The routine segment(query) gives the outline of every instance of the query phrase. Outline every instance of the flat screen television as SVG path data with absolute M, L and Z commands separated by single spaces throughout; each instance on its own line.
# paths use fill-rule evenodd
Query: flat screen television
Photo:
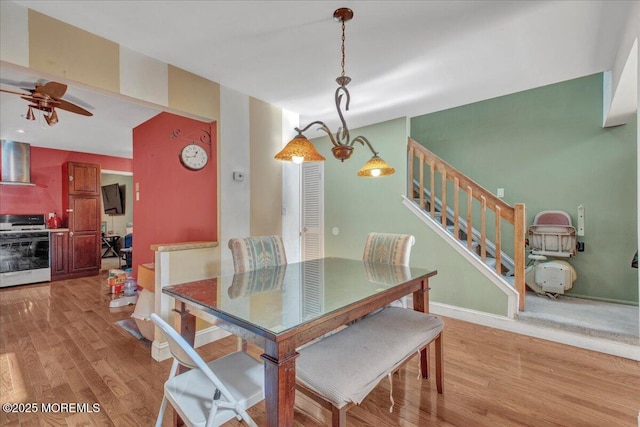
M 125 192 L 126 186 L 116 183 L 113 184 L 102 186 L 102 196 L 104 213 L 108 215 L 121 215 L 125 213 Z

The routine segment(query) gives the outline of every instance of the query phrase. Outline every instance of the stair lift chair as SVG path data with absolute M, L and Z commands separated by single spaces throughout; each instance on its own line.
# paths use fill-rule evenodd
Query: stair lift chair
M 547 210 L 539 212 L 535 217 L 533 223 L 528 230 L 530 253 L 528 257 L 531 261 L 525 272 L 525 280 L 528 287 L 538 294 L 554 298 L 572 288 L 573 282 L 578 278 L 575 270 L 566 260 L 549 260 L 549 258 L 562 258 L 567 259 L 576 255 L 576 230 L 572 225 L 570 216 L 564 211 Z

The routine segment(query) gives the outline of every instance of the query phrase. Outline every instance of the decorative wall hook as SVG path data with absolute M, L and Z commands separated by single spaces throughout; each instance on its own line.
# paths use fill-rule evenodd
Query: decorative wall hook
M 201 135 L 197 139 L 200 143 L 209 145 L 209 148 L 211 145 L 211 134 L 208 130 L 202 129 L 197 129 L 186 134 L 187 135 L 182 135 L 181 129 L 177 128 L 169 135 L 169 138 L 195 143 L 196 141 L 195 137 L 199 134 Z

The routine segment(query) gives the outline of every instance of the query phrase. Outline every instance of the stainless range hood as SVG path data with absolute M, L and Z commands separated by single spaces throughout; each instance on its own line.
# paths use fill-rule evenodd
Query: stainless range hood
M 7 140 L 1 140 L 1 153 L 2 159 L 1 163 L 2 167 L 1 178 L 0 184 L 9 185 L 33 185 L 30 180 L 30 144 L 22 142 Z

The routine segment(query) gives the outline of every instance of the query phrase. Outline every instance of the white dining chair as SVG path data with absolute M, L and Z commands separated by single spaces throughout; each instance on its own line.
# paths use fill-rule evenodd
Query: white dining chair
M 191 345 L 166 322 L 154 313 L 150 313 L 151 319 L 167 339 L 171 353 L 174 358 L 169 377 L 164 386 L 164 394 L 155 427 L 161 427 L 168 401 L 187 426 L 208 427 L 218 426 L 234 418 L 245 421 L 249 426 L 258 427 L 246 410 L 264 399 L 264 371 L 263 364 L 244 352 L 235 352 L 207 363 L 201 358 Z M 179 366 L 190 368 L 186 372 L 178 373 Z

